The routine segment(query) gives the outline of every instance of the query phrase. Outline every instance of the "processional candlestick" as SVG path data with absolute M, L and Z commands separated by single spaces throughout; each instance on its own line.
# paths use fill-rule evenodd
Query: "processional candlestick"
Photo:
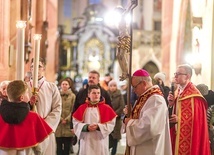
M 38 73 L 39 65 L 40 49 L 40 44 L 41 36 L 43 35 L 39 34 L 35 34 L 33 38 L 34 40 L 35 50 L 34 54 L 33 69 L 33 81 L 32 90 L 32 94 L 36 96 L 38 93 Z M 37 111 L 36 104 L 33 104 L 33 109 L 31 110 L 36 111 Z

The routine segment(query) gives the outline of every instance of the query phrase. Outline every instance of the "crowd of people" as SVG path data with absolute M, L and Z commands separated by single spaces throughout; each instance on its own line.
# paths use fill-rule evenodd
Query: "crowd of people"
M 7 155 L 23 154 L 28 155 L 45 155 L 49 154 L 54 155 L 68 155 L 74 152 L 73 145 L 78 145 L 78 155 L 116 155 L 117 151 L 118 143 L 121 139 L 121 134 L 126 133 L 126 146 L 125 155 L 210 155 L 214 147 L 214 92 L 203 84 L 196 85 L 191 82 L 192 72 L 191 66 L 184 64 L 178 66 L 174 75 L 171 86 L 165 84 L 166 76 L 163 72 L 159 72 L 153 77 L 144 69 L 136 70 L 129 79 L 119 82 L 112 78 L 110 73 L 106 74 L 104 80 L 101 81 L 99 72 L 94 70 L 88 72 L 88 78 L 84 80 L 82 88 L 77 92 L 75 89 L 75 84 L 70 77 L 66 77 L 60 80 L 58 86 L 54 83 L 47 81 L 44 75 L 45 69 L 45 61 L 40 57 L 38 69 L 38 87 L 36 93 L 32 93 L 33 81 L 32 75 L 34 66 L 32 58 L 30 69 L 23 80 L 3 81 L 0 84 L 0 132 L 2 133 L 0 137 L 0 155 Z M 132 85 L 130 102 L 127 99 L 128 83 Z M 127 108 L 129 103 L 131 106 L 131 111 Z

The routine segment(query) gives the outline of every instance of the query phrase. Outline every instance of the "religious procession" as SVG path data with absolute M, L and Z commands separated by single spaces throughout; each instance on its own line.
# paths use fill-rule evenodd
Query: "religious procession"
M 213 26 L 214 4 L 213 0 L 183 0 L 179 1 L 163 0 L 85 0 L 78 1 L 72 0 L 21 0 L 16 2 L 1 0 L 0 16 L 2 15 L 0 27 L 0 70 L 4 74 L 0 74 L 0 155 L 137 155 L 214 155 L 214 84 L 213 80 L 214 76 L 213 68 L 214 56 L 213 52 L 214 34 Z

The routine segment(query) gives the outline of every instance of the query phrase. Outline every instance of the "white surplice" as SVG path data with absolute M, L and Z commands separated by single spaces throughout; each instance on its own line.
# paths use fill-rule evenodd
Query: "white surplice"
M 74 131 L 76 135 L 80 141 L 80 148 L 79 155 L 109 155 L 109 134 L 113 131 L 115 124 L 116 118 L 113 119 L 113 120 L 103 124 L 100 123 L 100 119 L 99 115 L 100 115 L 96 107 L 88 107 L 85 112 L 84 121 L 85 122 L 80 122 L 73 118 L 73 121 Z M 99 128 L 99 132 L 98 130 L 91 132 L 82 132 L 82 129 L 85 124 L 98 124 Z
M 31 148 L 27 148 L 20 150 L 21 149 L 16 150 L 18 149 L 5 149 L 1 148 L 0 151 L 0 155 L 45 155 L 44 151 L 43 153 L 44 148 L 47 148 L 47 144 L 49 143 L 50 137 L 49 135 L 42 143 L 42 145 L 40 144 L 36 146 L 32 146 Z
M 3 150 L 5 149 L 2 149 L 0 151 L 0 155 L 34 155 L 33 150 L 32 152 L 32 148 L 28 148 L 28 149 L 21 150 L 7 149 Z
M 37 112 L 47 123 L 53 130 L 55 132 L 60 120 L 62 107 L 62 103 L 60 93 L 57 87 L 54 83 L 46 81 L 45 76 L 38 81 L 38 90 L 39 88 L 38 95 L 38 103 L 36 103 Z M 45 150 L 44 155 L 55 155 L 56 153 L 56 145 L 54 132 L 50 135 L 49 142 L 45 141 L 42 143 L 41 144 L 42 149 L 44 149 Z M 32 91 L 32 85 L 33 81 L 31 81 L 28 83 L 29 89 L 30 90 L 28 91 Z M 30 96 L 33 94 L 30 92 Z M 46 147 L 47 145 L 47 149 Z
M 172 155 L 171 147 L 170 134 L 169 126 L 168 109 L 165 101 L 163 97 L 159 95 L 155 94 L 155 95 L 150 96 L 141 110 L 140 113 L 139 119 L 131 119 L 128 123 L 125 129 L 126 130 L 126 134 L 128 146 L 130 146 L 130 155 Z M 125 127 L 124 125 L 123 123 L 123 127 Z

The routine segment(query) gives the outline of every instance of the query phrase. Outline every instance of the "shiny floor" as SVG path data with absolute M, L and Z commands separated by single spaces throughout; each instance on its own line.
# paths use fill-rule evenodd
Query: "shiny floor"
M 124 134 L 122 134 L 122 138 L 119 142 L 117 150 L 117 154 L 115 155 L 124 155 L 125 151 L 126 143 L 126 135 Z M 70 154 L 71 155 L 76 155 L 78 150 L 78 145 L 77 143 L 74 147 L 74 153 Z

